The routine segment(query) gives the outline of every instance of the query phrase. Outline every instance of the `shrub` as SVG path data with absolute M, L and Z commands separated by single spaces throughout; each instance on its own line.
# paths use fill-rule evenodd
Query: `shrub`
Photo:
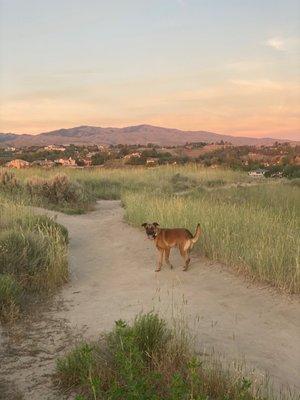
M 45 199 L 50 203 L 56 205 L 62 205 L 66 203 L 76 204 L 84 202 L 84 194 L 83 187 L 77 182 L 70 181 L 70 179 L 65 175 L 57 175 L 50 179 L 44 179 L 38 178 L 32 179 L 27 181 L 27 190 L 31 196 L 41 197 Z
M 170 331 L 167 327 L 166 321 L 165 321 L 157 316 L 159 315 L 151 313 L 141 315 L 136 318 L 132 328 L 135 340 L 137 344 L 139 349 L 147 358 L 151 358 L 154 353 L 158 354 L 162 351 L 166 344 L 169 340 L 171 335 Z
M 94 344 L 85 343 L 81 343 L 72 351 L 64 358 L 57 360 L 57 370 L 63 374 L 64 380 L 64 384 L 68 386 L 84 384 L 88 381 L 91 374 L 94 363 L 94 353 L 96 349 Z
M 170 329 L 165 322 L 156 314 L 150 313 L 136 318 L 132 326 L 121 320 L 117 321 L 114 330 L 97 342 L 87 342 L 81 343 L 63 358 L 57 361 L 55 380 L 64 391 L 75 391 L 78 399 L 109 400 L 121 400 L 125 399 L 138 400 L 142 399 L 149 400 L 205 400 L 209 399 L 220 400 L 262 400 L 267 398 L 260 395 L 261 387 L 252 388 L 252 382 L 241 373 L 234 373 L 222 367 L 220 363 L 200 358 L 187 340 L 188 334 L 183 335 L 182 330 Z
M 12 192 L 20 187 L 20 183 L 19 182 L 13 173 L 5 170 L 1 171 L 0 172 L 0 189 L 4 191 Z

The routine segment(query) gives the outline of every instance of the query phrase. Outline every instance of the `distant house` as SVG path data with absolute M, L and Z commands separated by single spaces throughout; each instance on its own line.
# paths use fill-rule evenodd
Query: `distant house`
M 159 164 L 159 158 L 150 157 L 146 159 L 146 165 L 149 166 L 155 166 Z
M 92 158 L 91 157 L 87 157 L 83 159 L 84 165 L 87 166 L 91 166 L 92 164 Z
M 30 163 L 24 160 L 19 159 L 15 159 L 5 164 L 7 168 L 14 168 L 19 169 L 26 168 L 30 166 Z
M 66 150 L 64 146 L 50 145 L 47 146 L 46 147 L 45 145 L 44 150 L 49 151 L 59 151 L 64 152 Z
M 55 166 L 56 165 L 54 161 L 49 160 L 45 159 L 46 160 L 39 160 L 32 162 L 31 166 L 40 166 L 46 168 L 51 168 Z
M 15 152 L 16 150 L 16 148 L 14 147 L 7 147 L 3 150 L 6 152 Z
M 139 158 L 141 157 L 141 153 L 139 152 L 135 152 L 130 154 L 129 154 L 125 156 L 124 157 L 125 160 L 128 160 L 134 158 Z
M 60 165 L 62 166 L 66 166 L 71 167 L 76 166 L 76 161 L 70 157 L 68 159 L 64 159 L 62 158 L 55 160 L 55 163 Z
M 276 172 L 272 174 L 271 173 L 271 178 L 283 178 L 283 172 L 279 171 L 280 172 Z
M 258 169 L 256 170 L 251 171 L 247 174 L 249 174 L 249 176 L 257 178 L 264 177 L 266 172 L 268 171 L 264 169 Z
M 98 150 L 102 151 L 107 150 L 108 146 L 106 145 L 97 145 Z

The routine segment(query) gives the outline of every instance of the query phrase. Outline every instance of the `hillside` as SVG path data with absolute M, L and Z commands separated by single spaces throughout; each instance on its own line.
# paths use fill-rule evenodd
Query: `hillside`
M 107 128 L 88 126 L 83 126 L 66 129 L 61 129 L 34 135 L 19 135 L 11 133 L 0 133 L 0 144 L 5 145 L 11 145 L 19 147 L 24 146 L 38 145 L 61 144 L 65 145 L 72 144 L 104 144 L 108 145 L 113 144 L 141 144 L 154 143 L 162 146 L 173 145 L 181 145 L 187 142 L 217 142 L 223 140 L 231 143 L 235 145 L 272 145 L 275 141 L 282 142 L 289 141 L 269 138 L 236 137 L 232 136 L 203 131 L 185 131 L 148 125 L 138 125 L 121 128 Z

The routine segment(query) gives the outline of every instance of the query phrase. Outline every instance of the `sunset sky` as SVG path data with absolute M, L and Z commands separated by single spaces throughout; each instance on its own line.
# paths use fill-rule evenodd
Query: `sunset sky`
M 181 129 L 204 130 L 241 136 L 268 136 L 280 138 L 300 139 L 300 9 L 298 0 L 76 0 L 0 0 L 1 25 L 0 32 L 0 132 L 33 133 L 81 125 L 108 126 L 124 126 L 144 123 Z

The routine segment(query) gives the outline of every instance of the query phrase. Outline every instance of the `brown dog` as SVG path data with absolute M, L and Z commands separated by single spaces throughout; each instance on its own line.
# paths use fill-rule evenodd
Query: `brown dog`
M 184 259 L 185 263 L 183 270 L 186 271 L 189 265 L 190 261 L 189 253 L 199 238 L 201 233 L 200 224 L 197 225 L 196 231 L 194 237 L 189 230 L 182 228 L 176 228 L 172 229 L 160 228 L 158 222 L 151 223 L 143 223 L 142 225 L 145 229 L 147 235 L 149 239 L 154 240 L 156 246 L 159 252 L 158 265 L 156 271 L 160 271 L 163 263 L 163 259 L 165 254 L 165 260 L 172 270 L 173 267 L 169 260 L 169 257 L 171 248 L 177 246 L 179 249 L 181 255 Z

